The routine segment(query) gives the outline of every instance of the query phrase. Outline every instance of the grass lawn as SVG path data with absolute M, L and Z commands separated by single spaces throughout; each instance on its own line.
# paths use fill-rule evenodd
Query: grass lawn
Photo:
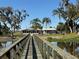
M 15 32 L 14 35 L 16 39 L 18 39 L 22 37 L 23 35 L 23 33 L 21 32 Z
M 1 35 L 0 38 L 0 42 L 3 42 L 12 40 L 11 35 L 11 34 L 8 35 L 7 33 L 5 36 Z M 23 38 L 23 33 L 21 32 L 15 32 L 14 35 L 15 38 L 13 39 L 17 40 L 21 38 L 22 36 Z
M 75 42 L 79 42 L 79 35 L 75 34 L 77 33 L 72 33 L 70 34 L 64 34 L 66 35 L 58 34 L 50 34 L 46 35 L 46 38 L 44 38 L 50 42 L 55 41 L 58 42 L 56 41 L 61 42 L 70 42 L 74 41 Z

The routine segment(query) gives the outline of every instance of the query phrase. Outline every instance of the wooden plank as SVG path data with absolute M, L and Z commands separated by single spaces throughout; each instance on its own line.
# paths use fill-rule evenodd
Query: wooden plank
M 26 57 L 26 55 L 28 47 L 29 41 L 29 37 L 28 39 L 24 49 L 22 56 L 21 54 L 21 59 L 25 59 Z
M 41 54 L 37 45 L 37 43 L 34 38 L 33 38 L 36 51 L 37 55 L 37 59 L 43 59 Z
M 32 52 L 32 38 L 30 38 L 30 42 L 28 43 L 30 43 L 28 53 L 27 59 L 33 59 L 32 55 L 33 57 Z

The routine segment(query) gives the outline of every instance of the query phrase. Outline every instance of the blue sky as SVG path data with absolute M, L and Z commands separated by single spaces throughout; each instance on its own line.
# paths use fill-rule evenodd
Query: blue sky
M 56 16 L 52 16 L 52 11 L 58 7 L 59 3 L 60 0 L 0 0 L 0 7 L 5 7 L 10 6 L 14 9 L 26 9 L 27 12 L 30 16 L 25 19 L 27 20 L 24 20 L 21 24 L 21 28 L 23 29 L 31 27 L 30 26 L 30 21 L 35 18 L 40 18 L 42 21 L 42 18 L 46 17 L 50 17 L 51 21 L 52 19 L 52 24 L 51 22 L 50 26 L 55 27 L 57 26 L 55 25 L 57 25 L 59 21 L 64 22 L 62 19 L 60 21 L 59 18 Z M 77 0 L 72 0 L 70 1 L 74 2 Z

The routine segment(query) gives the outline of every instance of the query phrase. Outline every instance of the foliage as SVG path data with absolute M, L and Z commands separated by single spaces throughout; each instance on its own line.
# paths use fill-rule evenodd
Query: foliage
M 47 37 L 47 40 L 50 42 L 52 42 L 53 37 L 52 39 L 52 37 Z
M 20 10 L 22 11 L 18 10 L 14 10 L 13 8 L 9 7 L 1 7 L 0 10 L 0 23 L 1 25 L 0 26 L 1 30 L 0 31 L 5 32 L 9 31 L 14 32 L 15 32 L 15 30 L 20 28 L 20 24 L 26 17 L 27 16 L 29 15 L 26 13 L 26 10 Z
M 59 22 L 59 24 L 57 26 L 56 30 L 60 32 L 61 33 L 69 33 L 69 29 L 67 25 L 61 22 Z
M 47 28 L 47 23 L 48 24 L 51 23 L 51 19 L 48 17 L 44 17 L 42 22 L 44 25 L 45 23 Z
M 15 10 L 15 12 L 12 16 L 11 19 L 14 21 L 11 22 L 11 26 L 14 30 L 15 33 L 15 30 L 20 28 L 20 23 L 25 19 L 26 15 L 26 11 L 23 11 Z
M 32 20 L 31 23 L 33 25 L 30 27 L 36 30 L 39 29 L 42 29 L 41 20 L 38 18 L 36 18 Z
M 59 16 L 59 19 L 62 18 L 66 21 L 66 24 L 69 28 L 70 32 L 74 32 L 76 28 L 76 24 L 78 24 L 75 22 L 78 22 L 79 15 L 79 11 L 78 7 L 79 3 L 73 4 L 74 3 L 69 3 L 69 0 L 62 0 L 61 4 L 57 9 L 53 10 L 53 15 L 55 15 Z
M 23 33 L 19 31 L 18 31 L 14 33 L 15 38 L 18 39 L 23 36 Z
M 33 19 L 30 23 L 32 24 L 41 23 L 41 20 L 38 18 Z
M 69 34 L 63 35 L 57 34 L 49 35 L 47 38 L 47 40 L 50 42 L 54 42 L 52 41 L 57 42 L 79 42 L 79 35 L 75 34 L 77 33 L 71 33 L 73 34 Z M 60 37 L 61 36 L 63 38 L 53 38 L 53 35 L 55 37 L 56 36 Z
M 64 24 L 60 22 L 57 26 L 56 30 L 61 32 L 62 33 L 65 29 L 65 25 Z

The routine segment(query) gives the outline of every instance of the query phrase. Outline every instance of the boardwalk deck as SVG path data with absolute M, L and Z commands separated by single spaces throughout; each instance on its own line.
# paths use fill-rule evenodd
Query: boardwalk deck
M 29 39 L 31 38 L 29 38 L 25 46 L 23 53 L 21 57 L 21 59 L 26 59 L 26 57 L 29 45 Z
M 36 42 L 34 38 L 33 41 L 34 39 L 34 43 L 37 55 L 37 59 L 43 59 L 38 47 Z
M 34 37 L 30 37 L 30 39 L 28 45 L 26 54 L 26 58 L 24 59 L 42 59 L 42 57 L 37 45 L 34 39 L 32 38 Z M 24 51 L 24 53 L 25 53 L 25 52 Z
M 61 48 L 54 46 L 52 46 L 48 41 L 40 39 L 40 38 L 34 35 L 28 35 L 26 36 L 21 39 L 17 41 L 8 48 L 0 50 L 0 59 L 79 59 L 69 53 L 67 52 L 66 54 Z

